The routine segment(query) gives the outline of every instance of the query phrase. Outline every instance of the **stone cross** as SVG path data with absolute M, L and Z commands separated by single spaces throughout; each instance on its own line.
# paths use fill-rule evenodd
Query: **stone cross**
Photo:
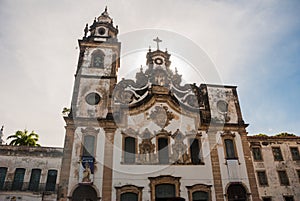
M 163 41 L 161 40 L 157 37 L 158 38 L 152 40 L 155 41 L 157 44 L 157 50 L 159 50 L 159 43 Z

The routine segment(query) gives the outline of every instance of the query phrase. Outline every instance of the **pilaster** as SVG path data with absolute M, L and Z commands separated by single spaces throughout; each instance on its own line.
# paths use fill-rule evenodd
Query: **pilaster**
M 113 169 L 112 171 L 113 165 L 113 155 L 114 141 L 114 137 L 116 129 L 117 128 L 104 128 L 105 132 L 105 142 L 104 155 L 103 174 L 102 194 L 102 201 L 111 201 L 112 197 L 112 177 Z
M 222 178 L 221 174 L 220 165 L 217 147 L 216 144 L 216 130 L 211 130 L 213 131 L 208 131 L 208 137 L 210 149 L 210 153 L 212 166 L 213 180 L 213 186 L 215 191 L 215 195 L 216 201 L 224 201 L 224 195 L 222 182 Z

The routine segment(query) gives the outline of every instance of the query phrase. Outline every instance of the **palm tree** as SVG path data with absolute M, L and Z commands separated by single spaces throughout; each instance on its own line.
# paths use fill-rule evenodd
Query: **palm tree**
M 16 131 L 16 133 L 7 137 L 7 141 L 9 139 L 13 139 L 9 144 L 9 145 L 22 146 L 41 146 L 37 143 L 39 136 L 40 135 L 36 134 L 33 130 L 30 134 L 25 128 L 24 131 L 19 131 L 21 130 Z

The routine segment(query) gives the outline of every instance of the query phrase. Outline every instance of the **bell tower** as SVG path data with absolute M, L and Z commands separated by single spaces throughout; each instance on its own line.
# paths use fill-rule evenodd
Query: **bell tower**
M 98 118 L 102 119 L 111 116 L 111 99 L 113 88 L 117 81 L 117 74 L 116 74 L 120 64 L 119 58 L 121 45 L 117 38 L 118 32 L 118 26 L 113 26 L 113 20 L 109 15 L 106 7 L 104 11 L 99 17 L 95 19 L 90 28 L 87 23 L 84 31 L 84 35 L 82 39 L 78 41 L 79 45 L 80 51 L 77 69 L 75 76 L 75 81 L 72 101 L 71 112 L 74 118 L 80 117 L 87 118 Z
M 112 94 L 117 81 L 117 72 L 120 65 L 120 52 L 121 44 L 118 40 L 118 26 L 114 26 L 113 21 L 108 12 L 106 7 L 104 11 L 90 26 L 86 24 L 83 38 L 79 40 L 79 56 L 74 85 L 70 114 L 64 117 L 66 124 L 66 129 L 64 151 L 62 162 L 59 186 L 58 200 L 63 201 L 70 200 L 91 200 L 95 201 L 106 196 L 101 192 L 111 192 L 111 186 L 107 183 L 111 181 L 112 173 L 111 167 L 112 161 L 112 147 L 109 142 L 113 143 L 114 134 L 116 127 L 112 115 Z M 106 200 L 110 200 L 109 196 Z

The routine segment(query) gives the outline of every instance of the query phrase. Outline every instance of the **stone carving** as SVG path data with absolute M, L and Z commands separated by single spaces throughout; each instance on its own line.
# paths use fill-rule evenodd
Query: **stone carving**
M 154 111 L 152 111 L 149 117 L 154 123 L 163 129 L 164 128 L 169 125 L 171 120 L 174 119 L 174 114 L 172 112 L 168 111 L 168 107 L 166 106 L 156 106 Z
M 129 128 L 127 129 L 122 131 L 121 133 L 131 137 L 137 138 L 136 137 L 138 134 L 138 132 L 131 128 Z
M 140 162 L 144 164 L 147 163 L 153 163 L 155 160 L 156 159 L 154 154 L 155 146 L 151 141 L 154 136 L 148 129 L 144 129 L 146 130 L 139 136 L 142 138 L 142 142 L 139 145 L 139 158 Z
M 156 90 L 155 94 L 156 93 L 164 92 L 166 90 L 171 96 L 175 102 L 186 106 L 190 109 L 205 109 L 203 94 L 200 88 L 194 84 L 182 84 L 182 75 L 179 75 L 176 68 L 174 73 L 170 68 L 170 55 L 167 51 L 165 52 L 159 50 L 151 52 L 151 48 L 147 54 L 147 67 L 144 72 L 142 66 L 139 72 L 136 73 L 135 80 L 127 79 L 122 79 L 115 87 L 113 97 L 115 103 L 120 104 L 132 105 L 136 103 L 142 103 L 142 101 L 148 98 L 152 95 L 151 89 L 156 86 L 165 89 L 163 90 Z M 164 61 L 159 65 L 154 61 L 159 59 Z
M 175 142 L 172 146 L 173 153 L 172 158 L 175 164 L 185 164 L 190 162 L 188 155 L 186 152 L 187 150 L 187 145 L 185 145 L 183 141 L 185 138 L 185 137 L 182 132 L 178 129 L 177 130 L 172 136 Z

